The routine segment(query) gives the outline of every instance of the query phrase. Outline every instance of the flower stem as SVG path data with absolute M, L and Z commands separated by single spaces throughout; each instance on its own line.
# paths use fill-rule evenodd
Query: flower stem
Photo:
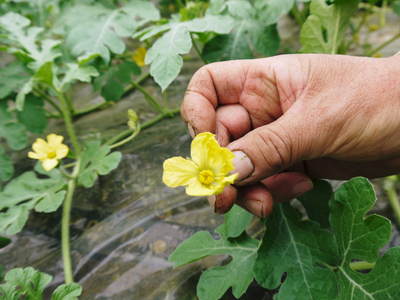
M 152 126 L 157 123 L 166 118 L 170 118 L 174 116 L 180 112 L 180 108 L 176 108 L 178 109 L 169 110 L 165 112 L 158 115 L 152 119 L 149 120 L 140 125 L 138 130 L 140 131 Z M 128 130 L 123 131 L 116 136 L 112 138 L 106 142 L 107 145 L 111 145 L 116 144 L 119 140 L 124 139 L 130 135 L 131 135 L 132 131 L 131 129 L 126 129 Z
M 165 112 L 165 108 L 161 106 L 157 100 L 145 89 L 139 84 L 135 82 L 132 82 L 132 87 L 133 87 L 140 91 L 144 96 L 146 100 L 152 108 L 156 111 L 160 113 L 164 113 Z
M 400 32 L 394 36 L 377 47 L 373 49 L 366 54 L 368 56 L 372 56 L 377 53 L 381 50 L 395 41 L 400 38 Z
M 67 284 L 73 282 L 73 278 L 71 258 L 70 249 L 70 220 L 71 212 L 73 197 L 76 186 L 76 178 L 79 172 L 80 163 L 78 159 L 73 172 L 72 177 L 68 182 L 67 194 L 63 204 L 63 208 L 61 230 L 61 236 L 63 264 L 64 270 L 65 283 Z
M 68 134 L 77 156 L 79 156 L 80 152 L 80 145 L 78 141 L 78 139 L 73 126 L 72 117 L 72 113 L 70 109 L 70 104 L 68 103 L 69 101 L 62 92 L 58 91 L 57 90 L 57 95 L 59 99 L 61 106 L 62 113 L 67 131 Z
M 383 185 L 388 199 L 391 206 L 393 210 L 394 215 L 399 226 L 400 224 L 400 202 L 397 193 L 396 189 L 397 177 L 395 176 L 390 176 L 386 178 L 385 179 Z
M 45 101 L 49 103 L 55 110 L 61 114 L 62 113 L 61 109 L 53 100 L 53 99 L 42 91 L 38 89 L 34 89 L 34 94 L 35 94 L 39 97 L 43 98 L 44 100 Z
M 110 145 L 110 149 L 113 149 L 121 146 L 129 142 L 135 138 L 140 132 L 141 127 L 140 126 L 136 126 L 138 127 L 133 131 L 131 135 L 124 139 L 120 141 L 115 143 L 115 144 Z

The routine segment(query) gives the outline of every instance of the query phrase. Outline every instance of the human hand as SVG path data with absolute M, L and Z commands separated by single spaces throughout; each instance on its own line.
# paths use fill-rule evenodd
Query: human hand
M 285 55 L 262 59 L 223 62 L 207 65 L 196 72 L 189 85 L 182 107 L 182 115 L 195 135 L 206 130 L 216 133 L 219 143 L 235 152 L 235 166 L 240 178 L 234 186 L 227 187 L 222 194 L 208 199 L 215 207 L 216 212 L 223 213 L 229 210 L 235 202 L 261 217 L 269 214 L 275 201 L 282 201 L 297 197 L 312 188 L 312 183 L 308 176 L 314 178 L 347 179 L 355 176 L 378 177 L 396 173 L 400 170 L 400 57 L 380 59 L 326 55 Z

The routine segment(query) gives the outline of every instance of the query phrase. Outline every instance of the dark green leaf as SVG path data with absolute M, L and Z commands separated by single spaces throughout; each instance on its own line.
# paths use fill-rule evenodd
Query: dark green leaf
M 329 182 L 322 180 L 314 180 L 314 189 L 304 194 L 297 199 L 302 203 L 305 208 L 307 212 L 308 217 L 312 220 L 316 221 L 324 228 L 329 227 L 329 215 L 330 211 L 329 207 L 329 203 L 333 195 L 333 190 L 331 185 Z
M 122 156 L 121 152 L 114 152 L 110 153 L 110 148 L 106 145 L 101 145 L 99 141 L 88 142 L 82 154 L 81 161 L 81 172 L 78 178 L 78 183 L 83 186 L 87 188 L 92 187 L 97 179 L 99 175 L 105 175 L 109 173 L 116 168 L 121 160 Z
M 108 101 L 118 101 L 122 97 L 126 90 L 128 86 L 132 83 L 132 79 L 133 75 L 139 75 L 141 72 L 140 68 L 133 62 L 124 62 L 120 64 L 115 65 L 110 68 L 105 72 L 96 80 L 96 84 L 97 88 L 101 90 L 101 95 Z
M 11 240 L 7 238 L 0 236 L 0 249 L 5 247 L 11 243 Z M 1 273 L 0 275 L 0 281 L 1 279 Z
M 393 4 L 393 9 L 396 14 L 400 16 L 400 1 L 395 1 Z
M 238 238 L 231 240 L 222 239 L 214 240 L 211 235 L 207 232 L 202 231 L 197 233 L 183 243 L 171 254 L 170 259 L 177 266 L 189 263 L 210 255 L 217 255 L 226 254 L 231 256 L 232 260 L 227 265 L 212 268 L 202 273 L 197 288 L 197 294 L 200 300 L 217 300 L 221 298 L 227 290 L 231 287 L 234 295 L 237 298 L 244 294 L 253 279 L 253 267 L 259 242 L 245 235 L 243 235 Z
M 14 172 L 14 168 L 13 163 L 9 156 L 6 154 L 4 149 L 0 146 L 0 181 L 5 181 L 9 180 L 12 176 Z
M 43 100 L 33 95 L 29 95 L 25 104 L 22 111 L 19 111 L 17 114 L 19 122 L 25 125 L 28 130 L 34 133 L 40 134 L 43 133 L 47 126 L 48 122 L 46 115 L 46 112 L 44 108 L 44 104 Z

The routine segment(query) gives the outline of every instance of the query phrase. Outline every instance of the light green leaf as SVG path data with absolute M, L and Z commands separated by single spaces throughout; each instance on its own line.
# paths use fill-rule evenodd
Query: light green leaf
M 20 89 L 30 77 L 27 74 L 26 70 L 23 65 L 17 62 L 13 62 L 15 63 L 11 63 L 0 69 L 0 99 L 5 98 L 11 94 L 20 90 Z
M 36 96 L 29 95 L 25 104 L 22 111 L 17 112 L 17 116 L 20 123 L 21 123 L 26 127 L 28 131 L 39 134 L 43 133 L 46 128 L 48 124 L 46 113 L 44 106 L 44 101 Z
M 333 194 L 333 190 L 331 185 L 328 181 L 320 180 L 316 180 L 312 183 L 314 184 L 314 188 L 310 191 L 297 198 L 305 207 L 308 216 L 311 220 L 316 221 L 324 228 L 329 227 L 329 215 L 330 211 L 329 206 L 329 202 Z
M 36 70 L 45 63 L 53 60 L 62 54 L 55 49 L 60 43 L 60 41 L 45 39 L 40 41 L 39 35 L 43 32 L 43 28 L 30 26 L 31 24 L 30 20 L 21 15 L 9 11 L 8 13 L 0 17 L 0 27 L 8 33 L 7 37 L 10 42 L 8 49 L 9 52 L 25 57 L 32 61 L 29 65 L 32 69 Z
M 52 295 L 51 300 L 77 300 L 79 295 L 80 296 L 82 292 L 82 288 L 79 284 L 75 283 L 71 283 L 69 284 L 65 284 L 61 285 L 54 291 Z
M 14 234 L 21 231 L 27 220 L 30 210 L 34 209 L 39 212 L 48 212 L 55 211 L 61 205 L 64 192 L 62 191 L 66 184 L 65 178 L 56 170 L 48 174 L 52 177 L 42 178 L 38 178 L 34 172 L 26 172 L 10 181 L 0 193 L 0 221 L 0 233 L 7 234 Z
M 9 180 L 12 176 L 14 172 L 14 168 L 13 163 L 11 159 L 6 153 L 3 147 L 0 146 L 0 181 L 5 181 Z
M 311 15 L 308 17 L 301 30 L 301 41 L 302 47 L 301 51 L 305 53 L 328 53 L 333 54 L 337 53 L 344 36 L 348 24 L 351 17 L 358 7 L 359 0 L 340 0 L 330 5 L 326 4 L 325 0 L 311 0 L 310 11 Z
M 17 110 L 21 111 L 23 109 L 25 102 L 26 97 L 32 90 L 34 85 L 34 81 L 33 78 L 31 78 L 24 84 L 18 93 L 15 101 Z
M 1 100 L 0 105 L 0 138 L 3 137 L 6 141 L 9 146 L 14 150 L 20 150 L 27 146 L 27 136 L 25 127 L 21 124 L 16 122 L 15 117 L 8 111 L 8 107 L 7 102 Z
M 190 21 L 177 23 L 173 22 L 166 26 L 165 24 L 160 27 L 163 31 L 168 30 L 169 26 L 169 30 L 160 37 L 147 52 L 145 63 L 150 65 L 150 73 L 164 91 L 178 75 L 182 67 L 183 63 L 182 55 L 189 53 L 192 46 L 192 42 L 190 32 L 214 32 L 222 34 L 226 34 L 232 29 L 233 23 L 231 18 L 226 16 L 218 16 L 208 15 L 203 18 L 194 19 Z M 147 38 L 151 36 L 148 31 L 145 35 Z M 156 28 L 151 32 L 157 32 Z
M 83 186 L 87 188 L 92 187 L 97 179 L 99 175 L 105 175 L 109 173 L 117 167 L 121 160 L 122 156 L 121 152 L 116 152 L 110 153 L 111 150 L 109 146 L 105 145 L 101 145 L 99 141 L 88 142 L 82 154 L 81 161 L 81 172 L 78 177 L 78 183 Z
M 83 82 L 90 82 L 92 77 L 95 77 L 99 75 L 98 71 L 92 66 L 86 66 L 80 65 L 73 63 L 69 63 L 71 64 L 67 64 L 67 71 L 64 76 L 64 77 L 61 82 L 59 89 L 61 90 L 65 89 L 65 86 L 77 80 Z
M 195 261 L 210 255 L 217 255 L 226 254 L 231 256 L 232 260 L 227 265 L 212 268 L 202 273 L 197 288 L 197 294 L 200 300 L 216 300 L 221 298 L 227 290 L 231 287 L 234 295 L 237 298 L 244 294 L 253 279 L 253 267 L 259 242 L 245 235 L 243 235 L 238 238 L 232 240 L 220 239 L 215 241 L 208 232 L 200 231 L 178 246 L 178 247 L 171 255 L 169 260 L 178 266 Z
M 280 17 L 288 13 L 291 9 L 295 3 L 295 0 L 267 0 L 269 1 L 262 0 L 258 0 L 255 5 L 258 10 L 260 10 L 263 16 L 263 20 L 265 21 L 265 25 L 269 25 L 277 23 Z
M 67 36 L 66 40 L 67 45 L 75 56 L 87 57 L 96 54 L 100 55 L 107 64 L 109 62 L 111 53 L 122 54 L 125 50 L 125 45 L 122 38 L 132 35 L 135 29 L 146 22 L 159 19 L 159 14 L 154 5 L 147 1 L 135 0 L 131 0 L 125 5 L 121 7 L 113 9 L 105 7 L 99 4 L 95 5 L 90 5 L 78 4 L 71 7 L 65 14 L 61 21 L 64 25 Z M 81 28 L 90 28 L 90 30 L 84 30 Z
M 239 206 L 235 204 L 230 211 L 224 215 L 224 222 L 219 228 L 219 233 L 225 238 L 234 238 L 238 237 L 245 231 L 247 227 L 250 223 L 253 218 L 253 215 Z

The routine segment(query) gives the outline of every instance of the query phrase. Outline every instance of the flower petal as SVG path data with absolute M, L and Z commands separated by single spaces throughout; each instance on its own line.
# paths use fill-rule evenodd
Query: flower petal
M 163 175 L 163 181 L 167 186 L 172 187 L 187 185 L 190 180 L 197 177 L 198 172 L 198 168 L 194 162 L 188 159 L 181 157 L 173 157 L 166 160 L 163 165 L 164 170 Z
M 214 173 L 218 176 L 224 176 L 230 172 L 234 169 L 233 161 L 234 157 L 234 155 L 229 149 L 218 146 L 219 147 L 211 147 L 208 154 L 208 163 L 211 167 Z
M 194 196 L 210 196 L 215 194 L 215 187 L 212 185 L 206 186 L 201 183 L 197 178 L 193 178 L 189 183 L 185 190 L 187 195 Z
M 58 146 L 57 145 L 56 152 L 56 157 L 57 159 L 61 159 L 65 158 L 68 154 L 69 150 L 68 146 L 67 146 L 63 144 L 62 144 Z
M 39 160 L 44 158 L 46 156 L 37 153 L 35 152 L 28 152 L 28 157 L 32 159 L 37 159 Z
M 47 142 L 44 140 L 40 138 L 39 138 L 33 143 L 32 148 L 33 150 L 40 155 L 43 154 L 43 155 L 47 155 L 47 151 L 48 153 L 50 150 L 50 148 Z
M 210 149 L 214 148 L 219 147 L 218 143 L 215 138 L 215 135 L 209 132 L 204 132 L 197 135 L 193 140 L 191 144 L 191 157 L 194 162 L 198 165 L 200 169 L 206 169 L 209 165 L 208 158 Z
M 47 171 L 50 171 L 55 168 L 58 164 L 58 160 L 56 159 L 46 159 L 41 161 L 43 169 Z
M 47 136 L 47 140 L 50 147 L 57 147 L 61 144 L 62 144 L 64 137 L 59 135 L 54 134 L 50 134 Z

